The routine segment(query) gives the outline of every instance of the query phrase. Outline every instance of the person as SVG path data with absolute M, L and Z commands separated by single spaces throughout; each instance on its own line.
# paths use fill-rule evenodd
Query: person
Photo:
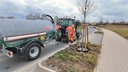
M 70 29 L 68 36 L 68 44 L 71 45 L 74 43 L 75 39 L 75 28 L 74 24 L 73 24 Z

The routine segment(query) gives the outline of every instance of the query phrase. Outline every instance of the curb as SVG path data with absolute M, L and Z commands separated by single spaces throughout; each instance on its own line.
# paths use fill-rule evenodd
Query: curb
M 98 71 L 97 70 L 97 66 L 99 62 L 100 57 L 101 59 L 101 54 L 99 54 L 97 61 L 96 67 L 94 68 L 94 72 Z M 102 30 L 103 34 L 102 35 L 102 39 L 100 43 L 101 45 L 103 40 L 104 35 L 103 28 Z M 101 50 L 102 52 L 102 47 Z
M 53 70 L 44 66 L 40 63 L 43 63 L 41 62 L 45 60 L 42 60 L 38 62 L 36 66 L 36 69 L 32 72 L 57 72 Z M 56 53 L 70 46 L 67 45 L 61 48 L 55 52 L 46 57 L 45 59 L 47 59 Z

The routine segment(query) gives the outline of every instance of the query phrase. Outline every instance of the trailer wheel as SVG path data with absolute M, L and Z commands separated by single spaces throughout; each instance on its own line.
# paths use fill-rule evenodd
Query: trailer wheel
M 28 44 L 25 48 L 23 54 L 24 52 L 24 56 L 25 60 L 30 60 L 28 61 L 33 60 L 34 60 L 38 58 L 40 56 L 41 50 L 41 46 L 37 43 L 31 43 L 33 44 Z

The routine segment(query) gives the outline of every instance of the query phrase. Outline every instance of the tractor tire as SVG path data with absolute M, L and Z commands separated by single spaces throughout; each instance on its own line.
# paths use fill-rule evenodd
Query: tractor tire
M 61 31 L 57 31 L 58 33 L 56 36 L 55 40 L 57 41 L 61 41 L 62 40 L 61 35 Z
M 23 51 L 23 55 L 25 60 L 29 61 L 37 59 L 40 55 L 41 51 L 41 47 L 40 44 L 36 43 L 31 43 L 29 44 L 25 47 Z
M 79 39 L 81 39 L 82 33 L 79 31 L 77 31 L 76 34 L 77 39 L 81 38 Z

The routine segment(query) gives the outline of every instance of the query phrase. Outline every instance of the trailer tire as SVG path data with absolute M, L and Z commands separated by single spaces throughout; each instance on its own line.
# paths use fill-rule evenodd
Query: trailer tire
M 41 51 L 41 47 L 40 44 L 36 43 L 33 43 L 29 44 L 24 48 L 23 55 L 26 61 L 27 60 L 29 61 L 37 59 L 40 55 Z

